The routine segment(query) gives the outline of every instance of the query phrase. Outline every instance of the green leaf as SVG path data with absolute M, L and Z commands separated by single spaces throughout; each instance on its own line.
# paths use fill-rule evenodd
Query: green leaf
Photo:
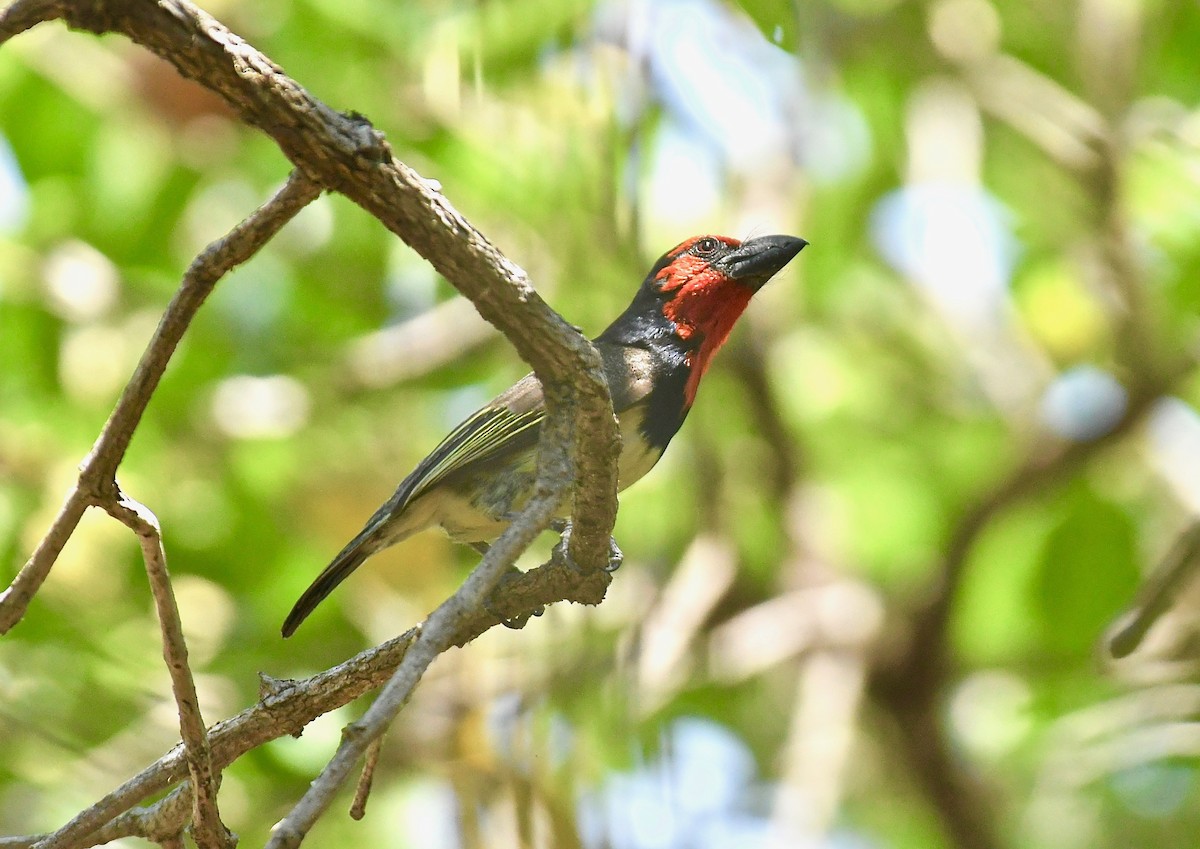
M 1118 505 L 1102 498 L 1089 489 L 1081 487 L 1069 500 L 1066 514 L 1048 535 L 1043 547 L 1033 587 L 1035 608 L 1040 615 L 1043 638 L 1048 649 L 1067 653 L 1089 652 L 1108 622 L 1132 599 L 1139 580 L 1134 522 L 1130 515 Z

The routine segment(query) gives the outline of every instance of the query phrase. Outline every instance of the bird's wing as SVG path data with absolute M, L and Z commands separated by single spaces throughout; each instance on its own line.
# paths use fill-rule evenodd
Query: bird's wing
M 434 487 L 449 476 L 501 456 L 508 456 L 533 447 L 537 441 L 545 414 L 543 391 L 539 381 L 532 375 L 528 375 L 456 427 L 443 440 L 417 467 L 405 482 L 409 485 L 406 501 L 411 501 Z
M 402 484 L 397 493 L 400 503 L 409 503 L 449 477 L 464 473 L 471 467 L 527 450 L 532 450 L 538 440 L 545 413 L 543 388 L 535 375 L 526 376 L 460 424 L 419 464 Z M 618 413 L 645 400 L 655 385 L 653 379 L 658 360 L 650 351 L 632 347 L 603 345 L 600 350 L 613 396 L 613 404 Z

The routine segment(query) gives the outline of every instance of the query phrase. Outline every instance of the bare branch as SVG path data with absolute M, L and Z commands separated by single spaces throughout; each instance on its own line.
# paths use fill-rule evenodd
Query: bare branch
M 1160 397 L 1191 367 L 1189 363 L 1165 376 L 1161 383 L 1134 388 L 1125 416 L 1110 432 L 1095 440 L 1035 448 L 1018 468 L 964 514 L 951 537 L 935 588 L 917 620 L 915 641 L 922 645 L 923 665 L 934 660 L 940 664 L 946 659 L 945 635 L 954 600 L 963 577 L 969 555 L 980 535 L 994 518 L 1019 500 L 1070 476 L 1103 449 L 1124 437 L 1144 420 Z
M 386 682 L 404 658 L 421 629 L 415 627 L 399 637 L 365 651 L 321 673 L 300 681 L 265 679 L 259 703 L 208 729 L 214 770 L 222 770 L 246 752 L 276 738 L 299 734 L 310 721 L 354 700 Z M 190 813 L 191 782 L 185 782 L 163 800 L 135 815 L 134 809 L 143 799 L 161 792 L 187 777 L 187 765 L 182 746 L 177 747 L 51 834 L 11 844 L 49 849 L 80 849 L 132 834 L 144 834 L 134 829 L 141 823 L 154 822 L 157 834 L 168 833 L 172 822 L 181 828 Z M 510 619 L 537 607 L 565 601 L 594 605 L 602 601 L 612 576 L 602 571 L 582 575 L 552 562 L 517 575 L 497 592 L 491 604 L 496 613 Z M 475 607 L 465 610 L 448 644 L 462 647 L 498 623 L 496 617 Z M 165 817 L 153 818 L 150 814 L 168 803 L 173 806 Z M 109 831 L 122 822 L 120 835 Z M 186 804 L 180 804 L 179 794 L 186 794 Z
M 181 836 L 190 814 L 192 796 L 190 783 L 185 782 L 165 797 L 150 807 L 132 807 L 110 818 L 101 820 L 102 825 L 89 834 L 75 835 L 68 842 L 54 841 L 61 832 L 50 835 L 44 834 L 7 837 L 0 837 L 0 849 L 31 849 L 42 846 L 62 846 L 79 847 L 100 845 L 128 837 L 139 837 L 163 845 Z
M 182 834 L 193 808 L 191 783 L 186 782 L 152 806 L 134 808 L 114 818 L 95 833 L 87 843 L 91 845 L 99 845 L 127 837 L 140 837 L 165 846 L 175 841 L 177 845 L 183 845 Z
M 361 820 L 365 815 L 367 802 L 373 783 L 375 772 L 378 765 L 384 737 L 380 736 L 371 743 L 367 751 L 364 765 L 349 812 L 352 819 Z
M 78 484 L 72 488 L 46 534 L 8 587 L 0 595 L 0 635 L 5 634 L 19 622 L 69 538 L 74 532 L 82 516 L 92 501 L 89 496 Z
M 180 288 L 168 306 L 145 352 L 87 460 L 82 478 L 95 487 L 109 486 L 153 393 L 156 389 L 169 360 L 197 312 L 221 278 L 256 254 L 289 221 L 302 209 L 319 196 L 321 188 L 299 171 L 294 171 L 276 194 L 221 238 L 207 246 L 193 261 L 185 274 Z
M 178 608 L 168 572 L 159 523 L 156 516 L 142 504 L 122 494 L 119 500 L 105 505 L 110 514 L 136 533 L 141 545 L 150 587 L 154 599 L 162 633 L 163 655 L 170 675 L 180 722 L 181 737 L 194 791 L 192 833 L 200 849 L 224 849 L 236 843 L 220 819 L 217 799 L 220 777 L 213 768 L 209 743 L 190 666 Z
M 20 620 L 88 506 L 106 501 L 116 502 L 115 471 L 124 456 L 134 432 L 178 344 L 199 309 L 217 283 L 228 272 L 251 257 L 301 209 L 319 195 L 320 188 L 298 172 L 293 172 L 286 184 L 272 198 L 196 257 L 163 315 L 154 334 L 81 469 L 79 477 L 49 531 L 0 599 L 0 635 L 9 632 Z

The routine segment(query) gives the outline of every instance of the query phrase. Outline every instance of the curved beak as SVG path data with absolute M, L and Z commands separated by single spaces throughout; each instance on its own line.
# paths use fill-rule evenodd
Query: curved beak
M 739 248 L 717 261 L 717 267 L 736 280 L 757 289 L 763 285 L 792 260 L 809 243 L 801 238 L 784 235 L 771 235 L 753 238 L 743 242 Z

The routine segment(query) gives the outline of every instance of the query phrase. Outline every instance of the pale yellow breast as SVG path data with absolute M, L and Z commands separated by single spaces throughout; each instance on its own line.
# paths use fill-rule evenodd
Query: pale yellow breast
M 650 471 L 662 456 L 663 450 L 649 446 L 638 432 L 646 409 L 639 405 L 626 410 L 620 417 L 620 429 L 623 441 L 618 463 L 619 480 L 618 489 L 623 490 L 637 481 Z

